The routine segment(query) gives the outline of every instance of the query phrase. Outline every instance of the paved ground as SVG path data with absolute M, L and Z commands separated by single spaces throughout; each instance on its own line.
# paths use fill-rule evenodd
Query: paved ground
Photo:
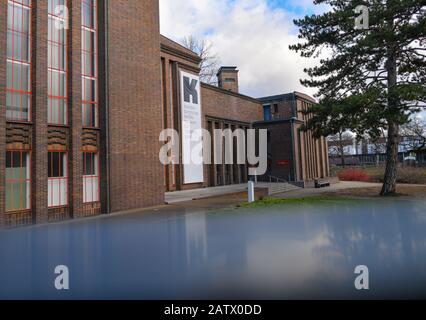
M 187 201 L 203 199 L 215 197 L 232 194 L 246 192 L 247 190 L 247 184 L 240 184 L 236 185 L 223 186 L 217 187 L 188 190 L 182 191 L 170 192 L 166 193 L 165 200 L 167 204 L 171 204 L 185 202 Z M 255 186 L 256 189 L 268 189 L 269 185 L 268 183 L 257 183 Z
M 245 184 L 211 188 L 209 188 L 166 193 L 166 203 L 171 205 L 176 204 L 189 205 L 194 200 L 206 199 L 213 203 L 224 201 L 228 203 L 227 199 L 233 199 L 237 198 L 242 201 L 246 201 L 246 197 L 247 185 Z M 309 197 L 319 195 L 328 195 L 337 194 L 352 195 L 362 194 L 363 196 L 371 194 L 371 196 L 378 194 L 382 185 L 378 183 L 356 182 L 341 182 L 336 184 L 332 184 L 330 187 L 318 189 L 312 188 L 301 189 L 273 195 L 272 198 L 292 198 Z M 268 188 L 268 184 L 264 184 L 258 183 L 255 188 Z M 363 192 L 363 190 L 368 190 L 368 192 Z M 375 191 L 371 191 L 373 187 Z
M 238 185 L 224 186 L 212 188 L 206 188 L 200 189 L 170 192 L 166 193 L 165 200 L 167 204 L 179 203 L 193 200 L 198 199 L 208 198 L 218 196 L 235 193 L 245 192 L 247 189 L 247 184 L 240 184 Z
M 321 195 L 333 193 L 339 193 L 340 191 L 352 189 L 360 189 L 375 188 L 383 186 L 377 183 L 355 182 L 345 182 L 341 182 L 336 184 L 333 184 L 329 187 L 318 189 L 310 188 L 295 190 L 290 192 L 279 194 L 272 196 L 272 198 L 293 198 L 308 197 L 317 195 Z

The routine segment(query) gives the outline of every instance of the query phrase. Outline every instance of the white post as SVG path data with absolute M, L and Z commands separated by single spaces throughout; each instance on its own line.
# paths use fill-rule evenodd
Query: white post
M 248 184 L 248 202 L 251 203 L 255 201 L 254 184 L 254 182 L 253 181 L 249 181 Z

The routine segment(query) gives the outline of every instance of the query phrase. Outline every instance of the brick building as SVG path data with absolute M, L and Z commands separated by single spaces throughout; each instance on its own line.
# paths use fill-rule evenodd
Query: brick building
M 48 222 L 156 205 L 164 201 L 163 167 L 158 160 L 159 141 L 158 135 L 162 127 L 161 108 L 160 63 L 159 4 L 156 0 L 140 1 L 56 0 L 37 1 L 33 0 L 1 0 L 0 5 L 0 175 L 0 223 L 9 226 Z M 69 29 L 63 27 L 68 16 Z
M 132 1 L 109 0 L 0 0 L 0 178 L 0 226 L 10 227 L 64 220 L 152 206 L 164 203 L 164 191 L 170 191 L 247 182 L 247 164 L 233 165 L 206 165 L 191 168 L 184 165 L 162 165 L 159 160 L 159 150 L 165 144 L 159 141 L 159 133 L 166 128 L 172 128 L 185 135 L 183 124 L 192 109 L 196 116 L 192 118 L 200 127 L 211 132 L 215 129 L 247 130 L 263 118 L 264 102 L 239 93 L 238 72 L 235 67 L 223 67 L 218 74 L 220 87 L 199 83 L 199 56 L 159 34 L 159 0 Z M 308 171 L 299 170 L 295 178 L 308 179 L 318 176 L 314 161 L 322 161 L 318 157 L 306 160 L 305 155 L 310 149 L 299 149 L 298 156 Z M 291 141 L 289 131 L 306 139 L 291 119 L 293 131 L 286 129 L 276 136 Z M 313 151 L 322 145 L 308 144 Z M 233 150 L 238 149 L 234 140 Z M 188 147 L 182 142 L 182 149 Z
M 262 104 L 256 99 L 238 93 L 238 73 L 235 67 L 222 67 L 218 72 L 219 87 L 200 83 L 201 127 L 209 131 L 212 137 L 214 129 L 230 129 L 234 131 L 238 129 L 248 130 L 254 121 L 262 119 Z M 180 76 L 182 72 L 189 73 L 197 77 L 200 71 L 199 69 L 200 59 L 196 54 L 165 37 L 161 35 L 162 99 L 163 129 L 169 128 L 174 129 L 182 135 L 182 116 L 181 85 Z M 185 183 L 184 179 L 185 171 L 184 165 L 179 164 L 165 166 L 165 183 L 167 191 L 171 191 L 225 185 L 243 183 L 248 182 L 247 165 L 227 165 L 224 158 L 222 165 L 203 165 L 203 179 L 195 183 Z M 222 84 L 231 83 L 228 78 L 232 78 L 232 87 L 226 86 L 222 88 Z M 215 146 L 211 145 L 212 151 Z M 226 81 L 221 82 L 222 78 Z
M 314 99 L 303 93 L 295 92 L 293 93 L 261 98 L 259 99 L 263 105 L 263 121 L 254 123 L 257 129 L 268 129 L 268 175 L 295 182 L 311 182 L 317 179 L 322 179 L 329 176 L 329 169 L 328 146 L 325 137 L 318 139 L 314 138 L 311 132 L 305 132 L 300 130 L 302 126 L 309 118 L 304 112 L 317 102 Z

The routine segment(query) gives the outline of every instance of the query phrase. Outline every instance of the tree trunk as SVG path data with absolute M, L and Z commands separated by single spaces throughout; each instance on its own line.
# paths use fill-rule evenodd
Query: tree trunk
M 398 155 L 399 137 L 399 126 L 396 122 L 394 116 L 399 114 L 398 106 L 399 102 L 394 93 L 393 90 L 397 84 L 397 62 L 393 46 L 388 47 L 386 70 L 387 68 L 388 94 L 388 108 L 391 114 L 388 120 L 388 135 L 386 161 L 386 168 L 383 187 L 381 192 L 381 196 L 392 195 L 396 194 L 397 168 Z M 393 20 L 390 24 L 393 25 Z
M 387 58 L 386 65 L 388 88 L 388 108 L 391 116 L 388 119 L 388 138 L 386 152 L 386 168 L 385 177 L 381 194 L 383 196 L 392 195 L 396 194 L 396 181 L 398 170 L 398 157 L 399 135 L 399 124 L 396 122 L 395 115 L 400 115 L 401 111 L 399 109 L 399 99 L 395 94 L 394 90 L 398 83 L 398 73 L 395 44 L 391 43 L 387 48 Z M 389 20 L 390 29 L 394 24 L 393 20 Z
M 389 123 L 387 148 L 386 163 L 386 168 L 384 182 L 381 194 L 383 196 L 396 194 L 397 171 L 398 151 L 398 147 L 399 129 L 398 125 L 393 123 Z

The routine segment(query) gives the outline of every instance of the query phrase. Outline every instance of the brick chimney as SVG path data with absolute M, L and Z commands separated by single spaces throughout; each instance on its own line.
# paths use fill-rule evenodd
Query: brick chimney
M 220 68 L 217 75 L 218 79 L 218 84 L 220 88 L 227 90 L 232 92 L 239 93 L 238 71 L 236 67 L 225 66 Z

